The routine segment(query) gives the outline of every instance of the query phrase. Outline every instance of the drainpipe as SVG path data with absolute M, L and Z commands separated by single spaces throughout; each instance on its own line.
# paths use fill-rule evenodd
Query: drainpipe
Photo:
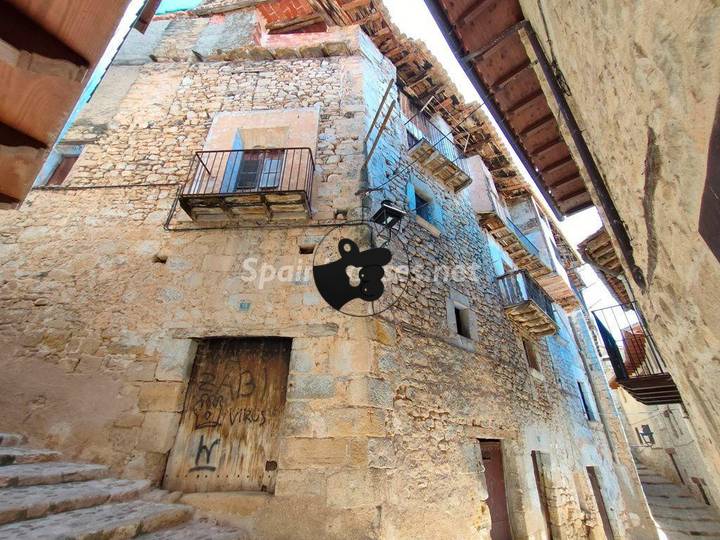
M 646 284 L 642 270 L 635 262 L 630 238 L 608 191 L 606 185 L 567 102 L 544 52 L 529 21 L 523 19 L 515 28 L 525 28 L 531 45 L 558 107 L 565 121 L 588 177 L 595 190 L 598 200 L 619 245 L 622 256 L 635 282 L 641 289 L 645 289 Z M 558 219 L 563 218 L 555 203 L 528 157 L 524 149 L 516 139 L 514 134 L 507 124 L 502 114 L 472 66 L 458 57 L 464 47 L 457 36 L 438 0 L 425 0 L 425 3 L 454 53 L 461 66 L 530 176 Z

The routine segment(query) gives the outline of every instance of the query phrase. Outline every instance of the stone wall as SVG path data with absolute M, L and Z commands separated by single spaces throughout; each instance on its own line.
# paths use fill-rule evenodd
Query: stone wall
M 591 388 L 567 319 L 558 306 L 559 335 L 535 341 L 540 370 L 530 368 L 521 343 L 522 332 L 505 317 L 487 242 L 472 210 L 469 192 L 452 193 L 427 171 L 409 164 L 402 117 L 392 120 L 365 172 L 363 139 L 394 68 L 362 34 L 348 40 L 345 54 L 314 58 L 204 61 L 188 53 L 202 40 L 211 20 L 189 17 L 151 24 L 148 61 L 138 64 L 145 54 L 119 55 L 134 65 L 113 65 L 104 86 L 129 75 L 133 79 L 113 90 L 102 88 L 67 138 L 85 142 L 85 149 L 64 185 L 35 190 L 18 212 L 0 214 L 3 377 L 0 383 L 4 428 L 29 433 L 32 442 L 64 449 L 71 456 L 109 464 L 126 477 L 148 477 L 160 483 L 181 413 L 197 340 L 213 336 L 282 336 L 293 338 L 275 494 L 189 495 L 184 499 L 200 507 L 220 513 L 264 538 L 489 538 L 489 508 L 478 439 L 502 439 L 508 502 L 515 537 L 542 538 L 543 520 L 530 451 L 542 451 L 546 458 L 551 525 L 558 538 L 597 538 L 602 528 L 588 495 L 587 466 L 598 467 L 617 538 L 645 536 L 627 508 L 602 428 L 586 421 L 577 382 Z M 299 225 L 248 225 L 238 229 L 176 228 L 181 210 L 164 226 L 193 151 L 202 149 L 215 115 L 273 109 L 319 108 L 312 217 Z M 307 275 L 260 285 L 241 279 L 248 257 L 277 267 L 311 265 L 313 256 L 299 247 L 316 245 L 330 226 L 377 208 L 381 199 L 392 200 L 409 211 L 399 234 L 411 256 L 409 288 L 394 308 L 368 320 L 341 315 L 323 302 Z M 409 183 L 423 184 L 443 223 L 429 224 L 414 214 L 407 198 Z M 450 299 L 463 297 L 472 311 L 473 331 L 470 338 L 459 335 L 447 311 Z M 252 29 L 253 12 L 239 12 L 231 26 L 241 44 Z M 282 47 L 299 49 L 318 36 L 298 36 L 295 43 L 288 37 Z M 459 269 L 455 276 L 430 277 L 436 267 Z M 163 35 L 153 33 L 153 24 L 165 24 Z M 117 103 L 117 110 L 110 116 L 105 103 Z
M 720 376 L 718 360 L 720 317 L 720 265 L 698 233 L 700 204 L 708 162 L 708 143 L 720 86 L 720 8 L 713 0 L 699 0 L 674 4 L 641 2 L 630 5 L 622 1 L 593 3 L 565 1 L 551 2 L 521 1 L 524 12 L 551 58 L 540 7 L 544 13 L 553 51 L 572 93 L 570 103 L 630 237 L 636 261 L 642 269 L 648 286 L 644 290 L 633 282 L 632 287 L 688 409 L 710 469 L 715 493 L 720 486 L 720 423 L 720 394 L 716 382 Z

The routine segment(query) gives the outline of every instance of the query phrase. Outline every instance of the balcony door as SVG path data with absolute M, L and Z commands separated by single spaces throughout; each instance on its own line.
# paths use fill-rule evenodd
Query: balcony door
M 270 189 L 276 189 L 280 184 L 283 166 L 283 162 L 284 154 L 283 150 L 267 150 L 256 149 L 252 150 L 246 150 L 242 152 L 235 179 L 235 191 L 257 190 Z

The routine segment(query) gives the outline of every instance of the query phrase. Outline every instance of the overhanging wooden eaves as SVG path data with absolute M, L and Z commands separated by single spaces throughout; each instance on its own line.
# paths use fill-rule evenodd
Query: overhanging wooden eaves
M 359 25 L 383 54 L 395 64 L 399 84 L 407 94 L 423 105 L 433 97 L 426 109 L 431 115 L 439 114 L 456 133 L 466 134 L 466 140 L 457 141 L 464 150 L 466 156 L 477 155 L 481 157 L 495 180 L 508 189 L 521 189 L 527 183 L 515 167 L 503 143 L 497 136 L 485 113 L 478 109 L 478 103 L 465 103 L 456 87 L 441 64 L 422 42 L 408 38 L 392 23 L 388 13 L 380 0 L 274 0 L 257 5 L 266 22 L 266 27 L 270 33 L 277 32 L 287 33 L 292 32 L 320 31 L 329 26 L 342 26 Z M 519 69 L 516 74 L 507 74 L 504 84 L 508 85 L 531 69 Z
M 580 169 L 563 137 L 556 119 L 549 105 L 533 65 L 536 59 L 529 55 L 520 34 L 527 25 L 518 0 L 425 0 L 439 24 L 456 55 L 490 109 L 496 111 L 508 137 L 551 206 L 562 215 L 570 215 L 593 205 L 580 173 Z
M 581 255 L 586 262 L 595 268 L 599 277 L 604 282 L 619 304 L 629 304 L 631 300 L 627 289 L 620 277 L 623 273 L 623 269 L 608 233 L 603 227 L 578 245 L 578 249 Z

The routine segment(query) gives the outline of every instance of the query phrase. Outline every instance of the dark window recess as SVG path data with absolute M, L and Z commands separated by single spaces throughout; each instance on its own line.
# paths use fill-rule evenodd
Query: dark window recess
M 716 109 L 714 123 L 709 142 L 706 179 L 701 202 L 699 221 L 699 232 L 714 255 L 720 262 L 720 99 Z
M 522 340 L 525 353 L 526 357 L 528 363 L 531 368 L 539 371 L 539 363 L 537 357 L 536 351 L 534 345 L 527 339 L 523 338 Z
M 432 222 L 432 212 L 431 201 L 424 198 L 416 193 L 415 198 L 416 211 L 417 215 L 429 222 Z
M 594 421 L 595 419 L 594 415 L 583 390 L 582 384 L 578 380 L 577 384 L 580 396 L 584 410 L 586 418 L 590 421 Z
M 470 324 L 469 309 L 467 308 L 455 306 L 454 310 L 455 316 L 456 328 L 457 334 L 465 337 L 470 338 Z
M 415 136 L 410 130 L 407 130 L 407 134 L 408 148 L 412 148 L 421 140 Z
M 655 443 L 654 434 L 649 425 L 642 425 L 642 430 L 636 430 L 641 443 L 643 444 L 654 445 Z
M 281 177 L 283 158 L 283 150 L 248 150 L 243 153 L 241 162 L 237 172 L 236 190 L 264 188 L 272 189 L 278 186 Z
M 47 183 L 47 185 L 61 185 L 65 180 L 78 158 L 78 155 L 63 155 L 60 162 L 54 170 Z

